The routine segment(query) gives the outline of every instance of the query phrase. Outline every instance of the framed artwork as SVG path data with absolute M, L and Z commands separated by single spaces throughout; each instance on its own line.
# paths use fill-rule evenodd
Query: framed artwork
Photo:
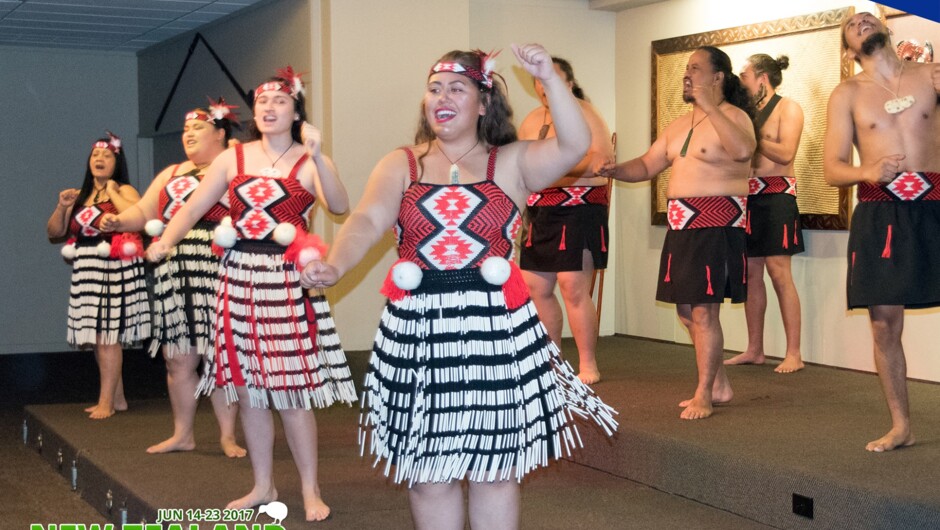
M 689 56 L 699 47 L 708 45 L 718 47 L 729 55 L 736 74 L 740 71 L 748 57 L 756 53 L 765 53 L 772 56 L 787 55 L 790 59 L 790 66 L 783 74 L 783 81 L 777 90 L 783 96 L 791 98 L 802 106 L 805 119 L 800 146 L 794 163 L 798 182 L 798 201 L 803 228 L 837 230 L 848 229 L 851 190 L 831 187 L 825 181 L 823 174 L 823 145 L 826 126 L 826 110 L 829 96 L 836 85 L 852 74 L 853 63 L 842 57 L 840 25 L 844 17 L 854 13 L 854 8 L 848 7 L 766 22 L 660 40 L 652 41 L 652 105 L 651 128 L 653 141 L 666 126 L 691 108 L 682 101 L 682 81 Z M 666 188 L 670 173 L 668 169 L 652 180 L 651 200 L 652 224 L 666 224 Z

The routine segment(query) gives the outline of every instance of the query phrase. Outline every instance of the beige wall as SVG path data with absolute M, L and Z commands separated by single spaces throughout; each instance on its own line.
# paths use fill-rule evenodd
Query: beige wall
M 671 0 L 664 2 L 619 12 L 616 21 L 616 104 L 620 162 L 641 154 L 649 147 L 650 85 L 650 42 L 654 40 L 731 27 L 853 5 L 858 9 L 871 10 L 871 2 L 793 0 L 786 2 L 734 3 L 735 9 L 726 9 L 730 2 L 715 0 Z M 873 370 L 872 344 L 867 312 L 845 310 L 845 286 L 847 231 L 806 231 L 805 236 L 807 251 L 793 259 L 794 278 L 802 300 L 803 333 L 802 348 L 805 359 L 812 362 L 863 370 Z M 654 302 L 656 276 L 665 229 L 649 225 L 649 185 L 617 185 L 616 198 L 619 213 L 616 231 L 620 244 L 614 247 L 618 270 L 631 272 L 618 276 L 620 294 L 616 306 L 616 332 L 679 342 L 689 342 L 688 335 L 676 319 L 673 306 Z M 940 360 L 935 331 L 940 325 L 940 310 L 908 311 L 904 337 L 910 377 L 940 381 Z M 743 305 L 727 305 L 721 310 L 726 349 L 742 350 L 747 346 Z M 768 298 L 766 345 L 769 355 L 781 356 L 786 348 L 777 301 L 771 287 Z
M 378 2 L 367 0 L 324 1 L 315 9 L 313 26 L 322 28 L 326 42 L 318 45 L 320 53 L 328 49 L 330 68 L 325 88 L 329 95 L 325 116 L 329 126 L 332 151 L 354 205 L 360 197 L 373 164 L 392 149 L 412 142 L 428 69 L 437 57 L 452 49 L 502 49 L 497 69 L 507 80 L 517 122 L 538 103 L 531 94 L 531 82 L 517 68 L 509 46 L 511 42 L 541 41 L 553 52 L 571 59 L 586 91 L 608 120 L 613 120 L 613 13 L 589 11 L 586 1 L 404 0 Z M 338 328 L 346 350 L 370 349 L 384 300 L 377 291 L 395 257 L 392 238 L 387 237 L 382 246 L 371 253 L 330 293 Z M 608 311 L 608 335 L 613 329 L 613 304 Z M 609 274 L 606 289 L 611 294 L 614 274 Z

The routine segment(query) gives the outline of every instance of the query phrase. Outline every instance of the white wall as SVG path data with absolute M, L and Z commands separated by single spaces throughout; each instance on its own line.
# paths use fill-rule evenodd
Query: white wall
M 0 122 L 0 181 L 4 184 L 0 197 L 0 350 L 0 354 L 64 351 L 69 349 L 66 343 L 66 316 L 71 268 L 61 259 L 59 245 L 49 245 L 44 225 L 56 205 L 61 189 L 81 186 L 92 143 L 109 129 L 123 137 L 132 184 L 141 185 L 137 173 L 137 64 L 135 55 L 3 47 L 0 57 L 0 92 L 4 96 L 3 118 Z
M 619 137 L 618 160 L 623 161 L 641 155 L 649 147 L 651 41 L 805 14 L 853 5 L 859 10 L 873 10 L 870 2 L 838 0 L 793 0 L 786 2 L 734 3 L 734 9 L 728 9 L 730 2 L 718 0 L 671 0 L 664 2 L 618 12 L 616 23 L 616 102 Z M 806 361 L 856 369 L 873 371 L 872 344 L 867 312 L 845 310 L 845 286 L 847 231 L 805 231 L 806 252 L 793 258 L 794 279 L 801 297 L 803 327 L 802 350 Z M 674 306 L 655 302 L 655 282 L 665 228 L 650 226 L 650 185 L 618 185 L 615 193 L 619 212 L 617 224 L 618 244 L 614 246 L 620 283 L 616 309 L 616 332 L 679 342 L 689 342 L 688 335 L 675 316 Z M 940 310 L 907 312 L 904 338 L 910 377 L 940 381 L 940 349 L 937 345 L 936 330 L 940 325 Z M 739 350 L 746 348 L 746 331 L 743 306 L 726 304 L 721 310 L 726 349 Z M 767 326 L 765 343 L 769 355 L 782 356 L 785 350 L 785 339 L 776 299 L 771 287 L 768 296 Z

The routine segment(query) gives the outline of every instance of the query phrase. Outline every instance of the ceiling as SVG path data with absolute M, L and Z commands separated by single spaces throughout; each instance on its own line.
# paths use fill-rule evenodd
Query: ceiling
M 183 33 L 245 8 L 268 0 L 0 0 L 0 45 L 109 51 L 135 52 Z

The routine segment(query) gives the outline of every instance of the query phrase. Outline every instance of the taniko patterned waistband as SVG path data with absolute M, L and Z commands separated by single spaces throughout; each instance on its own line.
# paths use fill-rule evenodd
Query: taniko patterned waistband
M 676 199 L 669 199 L 667 206 L 667 219 L 670 229 L 675 230 L 693 229 L 715 227 L 745 228 L 747 196 L 715 196 L 713 197 L 696 197 Z
M 765 176 L 761 177 L 749 177 L 749 195 L 755 195 L 785 193 L 795 196 L 797 195 L 797 180 L 795 177 L 775 176 Z
M 940 200 L 940 173 L 934 172 L 902 172 L 897 174 L 891 182 L 883 185 L 877 185 L 869 183 L 858 183 L 858 200 L 862 202 L 885 201 L 933 201 Z
M 609 200 L 607 186 L 575 186 L 571 187 L 557 187 L 547 188 L 537 193 L 531 193 L 526 203 L 530 207 L 578 206 L 588 204 L 608 206 Z

